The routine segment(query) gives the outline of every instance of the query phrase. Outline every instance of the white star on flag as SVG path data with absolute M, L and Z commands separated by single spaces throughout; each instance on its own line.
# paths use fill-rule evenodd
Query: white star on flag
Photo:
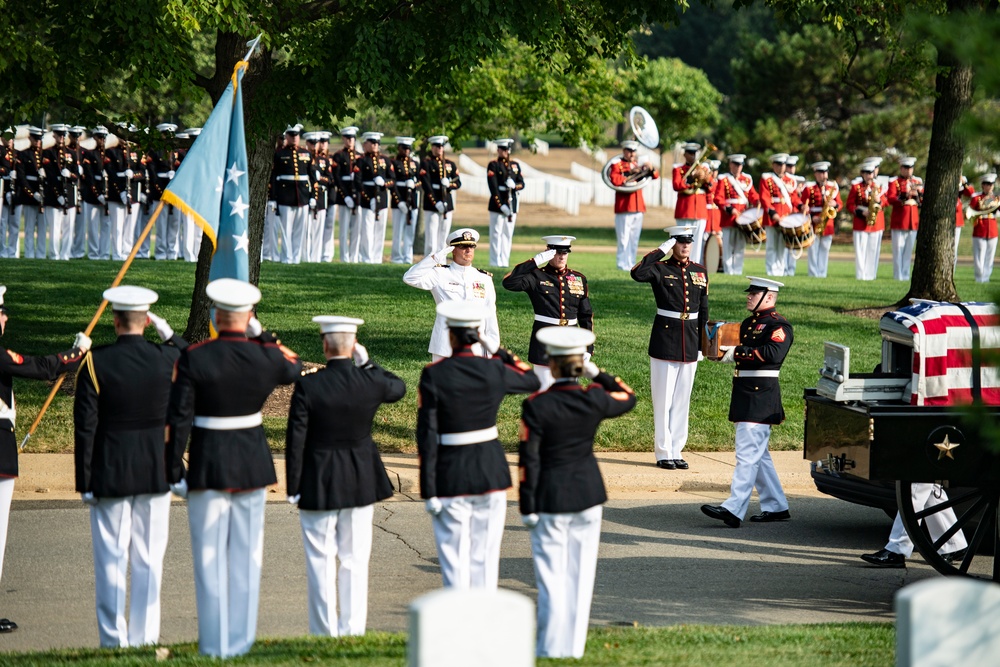
M 218 184 L 216 188 L 215 187 L 215 192 L 222 192 L 223 190 L 224 184 L 222 176 L 218 177 Z
M 231 215 L 238 215 L 242 220 L 244 217 L 244 212 L 250 205 L 242 203 L 242 195 L 239 195 L 235 201 L 230 201 L 229 203 L 232 208 Z
M 226 182 L 230 182 L 237 183 L 239 178 L 247 172 L 238 170 L 236 162 L 233 162 L 232 166 L 227 170 L 228 176 Z
M 241 235 L 232 235 L 233 239 L 236 241 L 236 245 L 233 252 L 237 252 L 241 250 L 248 253 L 248 236 L 245 230 Z

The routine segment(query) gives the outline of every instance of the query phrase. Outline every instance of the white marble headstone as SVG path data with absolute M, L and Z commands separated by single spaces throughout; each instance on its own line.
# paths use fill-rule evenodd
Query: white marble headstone
M 410 604 L 409 614 L 408 667 L 533 667 L 535 663 L 535 644 L 536 624 L 535 605 L 528 597 L 511 591 L 441 589 L 419 597 Z
M 897 634 L 896 645 L 897 667 L 967 667 L 994 666 L 1000 664 L 1000 587 L 995 583 L 964 578 L 952 577 L 925 580 L 905 587 L 895 595 Z

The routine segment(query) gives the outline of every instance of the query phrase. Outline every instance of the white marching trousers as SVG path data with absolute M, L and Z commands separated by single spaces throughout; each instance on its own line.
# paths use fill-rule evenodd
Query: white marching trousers
M 138 241 L 150 218 L 155 211 L 155 205 L 151 201 L 148 212 L 143 210 L 144 206 L 140 204 L 134 232 L 133 246 Z M 150 258 L 150 249 L 155 231 L 155 223 L 154 228 L 150 230 L 137 251 L 136 258 Z M 161 216 L 166 215 L 166 206 L 164 206 L 164 211 L 161 211 Z
M 278 261 L 279 257 L 278 253 L 277 230 L 277 211 L 276 206 L 273 201 L 268 201 L 266 209 L 262 245 L 262 261 Z
M 343 205 L 338 207 L 339 211 L 340 231 L 339 235 L 340 245 L 340 261 L 346 263 L 358 263 L 360 259 L 360 212 Z
M 974 271 L 975 281 L 979 283 L 984 283 L 989 282 L 993 268 L 997 245 L 997 238 L 988 239 L 980 237 L 973 237 L 973 251 Z
M 55 259 L 66 260 L 73 258 L 73 251 L 75 242 L 77 211 L 75 207 L 71 207 L 63 211 L 62 236 Z
M 767 275 L 772 276 L 781 276 L 785 275 L 785 268 L 786 250 L 784 242 L 784 236 L 781 232 L 779 226 L 776 225 L 767 229 L 767 236 L 765 244 L 765 267 Z
M 24 228 L 24 257 L 29 259 L 34 258 L 44 259 L 45 257 L 47 243 L 46 224 L 44 215 L 37 206 L 29 205 L 17 206 L 15 213 L 19 218 L 23 216 Z
M 67 212 L 73 216 L 73 234 L 71 254 L 71 259 L 81 259 L 86 256 L 87 246 L 87 225 L 84 210 L 89 205 L 81 201 L 79 213 L 75 208 Z
M 9 515 L 16 478 L 10 477 L 0 477 L 0 581 L 2 577 L 9 520 Z
M 9 225 L 13 222 L 15 207 L 6 203 L 6 194 L 3 194 L 4 199 L 0 199 L 0 257 L 14 257 L 17 249 L 8 244 Z M 16 241 L 19 236 L 15 233 L 12 238 Z M 6 193 L 6 186 L 4 189 Z M 5 181 L 4 185 L 7 185 Z
M 88 240 L 87 238 L 88 257 L 93 260 L 109 260 L 111 255 L 111 217 L 105 214 L 103 205 L 97 204 L 91 204 L 84 202 L 83 211 L 84 220 L 80 223 L 87 227 Z
M 506 492 L 501 490 L 475 495 L 440 498 L 443 506 L 441 513 L 432 519 L 434 533 L 441 569 L 444 587 L 461 589 L 478 588 L 494 590 L 498 587 L 500 549 L 505 522 L 507 505 Z
M 624 271 L 630 271 L 635 262 L 642 228 L 644 214 L 640 212 L 634 213 L 615 213 L 615 225 L 617 240 L 617 249 L 616 258 L 617 268 Z
M 303 240 L 309 212 L 308 206 L 290 206 L 278 205 L 278 235 L 281 241 L 280 262 L 286 264 L 297 264 L 301 262 Z
M 326 210 L 322 230 L 320 254 L 322 262 L 331 262 L 334 256 L 335 242 L 335 226 L 338 215 L 338 206 L 334 204 L 330 204 Z
M 875 280 L 877 276 L 879 257 L 881 249 L 882 231 L 872 232 L 864 232 L 854 231 L 853 237 L 856 259 L 856 280 Z
M 907 281 L 910 280 L 910 267 L 916 234 L 916 230 L 891 230 L 891 238 L 893 265 L 893 276 L 895 280 Z
M 598 505 L 580 512 L 555 514 L 539 513 L 539 523 L 531 530 L 531 542 L 538 593 L 538 631 L 536 651 L 538 657 L 559 658 L 582 658 L 585 648 L 595 579 L 602 518 L 602 506 Z
M 445 247 L 447 238 L 450 228 L 450 212 L 446 212 L 444 215 L 440 214 L 435 210 L 424 211 L 424 222 L 425 232 L 424 254 L 429 255 Z
M 65 213 L 63 209 L 56 207 L 48 207 L 44 209 L 44 222 L 50 241 L 48 252 L 48 259 L 62 259 L 60 254 L 65 232 L 64 221 L 65 223 Z M 41 248 L 40 257 L 45 258 L 45 249 Z
M 723 273 L 731 275 L 741 275 L 743 271 L 743 267 L 746 242 L 746 235 L 736 227 L 723 227 L 722 231 L 723 249 L 722 247 L 723 269 Z
M 310 263 L 317 263 L 321 261 L 322 253 L 322 241 L 323 229 L 326 218 L 326 209 L 320 209 L 316 210 L 309 210 L 307 216 L 307 224 L 302 256 L 303 261 Z
M 392 243 L 390 261 L 396 264 L 413 264 L 413 250 L 416 226 L 415 217 L 409 209 L 405 215 L 397 207 L 392 210 Z
M 199 632 L 199 650 L 202 654 L 220 657 L 242 655 L 249 651 L 255 640 L 259 600 L 263 545 L 265 489 L 233 493 L 213 490 L 190 491 L 188 501 L 188 508 L 193 555 Z
M 657 461 L 682 459 L 682 453 L 688 437 L 690 402 L 694 378 L 697 368 L 697 362 L 679 362 L 662 360 L 650 357 L 650 363 L 652 400 L 654 416 L 654 452 Z
M 786 246 L 784 259 L 785 267 L 784 276 L 794 276 L 796 271 L 798 259 L 801 257 L 804 251 L 800 249 L 791 249 Z M 796 252 L 798 253 L 798 257 L 796 257 Z M 784 238 L 782 240 L 784 243 Z
M 706 233 L 707 219 L 676 219 L 676 226 L 692 226 L 696 229 L 693 235 L 693 244 L 691 250 L 690 261 L 700 264 L 703 264 L 703 256 Z
M 360 240 L 360 262 L 367 264 L 379 264 L 383 262 L 383 254 L 388 214 L 388 209 L 382 209 L 373 211 L 369 208 L 362 208 L 361 213 Z
M 126 206 L 120 203 L 110 202 L 109 207 L 110 231 L 111 235 L 110 241 L 111 259 L 118 261 L 124 260 L 125 256 L 122 251 L 124 244 L 123 236 L 126 228 L 128 213 Z
M 954 253 L 954 266 L 957 266 L 958 253 L 959 249 L 959 244 L 961 236 L 962 231 L 963 227 L 955 227 Z
M 372 546 L 374 505 L 330 511 L 299 511 L 305 551 L 308 588 L 309 630 L 311 634 L 330 637 L 365 634 L 368 603 L 368 573 Z M 339 618 L 337 610 L 338 599 L 340 608 Z
M 551 370 L 549 366 L 545 364 L 535 364 L 533 367 L 533 371 L 540 381 L 540 385 L 539 392 L 546 391 L 554 382 Z
M 138 646 L 158 643 L 160 631 L 160 609 L 163 562 L 168 540 L 170 493 L 138 495 L 118 498 L 102 498 L 90 509 L 95 575 L 96 608 L 100 643 L 103 648 Z M 125 616 L 128 582 L 131 586 L 128 623 Z M 130 583 L 128 575 L 131 566 Z
M 735 449 L 736 465 L 731 486 L 731 494 L 722 506 L 742 520 L 746 515 L 752 491 L 756 486 L 762 511 L 775 512 L 788 510 L 788 504 L 768 449 L 771 425 L 747 422 L 737 422 L 736 426 Z
M 829 259 L 829 255 L 832 244 L 833 235 L 824 235 L 815 237 L 814 243 L 808 249 L 808 276 L 815 277 L 823 278 L 827 277 Z
M 199 254 L 203 232 L 197 225 L 192 215 L 179 211 L 179 231 L 180 255 L 185 261 L 192 262 L 196 262 Z
M 911 485 L 911 497 L 914 511 L 919 512 L 928 509 L 948 500 L 947 492 L 937 484 L 920 483 Z M 908 558 L 913 554 L 914 546 L 903 524 L 901 513 L 897 512 L 885 549 Z M 935 542 L 958 520 L 952 508 L 948 508 L 939 512 L 929 515 L 922 520 L 928 528 L 931 539 Z M 962 530 L 958 530 L 953 536 L 940 547 L 939 553 L 946 554 L 966 549 L 968 544 Z
M 505 267 L 509 265 L 513 234 L 517 216 L 513 213 L 510 220 L 503 213 L 490 212 L 489 231 L 490 255 L 490 266 Z

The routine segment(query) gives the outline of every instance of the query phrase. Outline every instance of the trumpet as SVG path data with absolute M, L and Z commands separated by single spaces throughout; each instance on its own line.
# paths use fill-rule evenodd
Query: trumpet
M 866 222 L 868 226 L 874 226 L 876 222 L 878 214 L 882 208 L 880 201 L 881 193 L 881 189 L 877 181 L 873 179 L 870 184 L 871 189 L 868 199 L 868 212 L 866 218 Z
M 701 163 L 708 153 L 717 150 L 717 147 L 710 143 L 706 143 L 701 153 L 697 155 L 694 161 L 683 175 L 685 182 L 693 173 L 695 178 L 692 187 L 696 189 L 707 185 L 711 180 L 711 169 L 706 165 Z

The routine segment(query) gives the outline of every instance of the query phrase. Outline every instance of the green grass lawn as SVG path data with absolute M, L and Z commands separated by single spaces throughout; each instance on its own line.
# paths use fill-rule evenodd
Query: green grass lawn
M 310 317 L 320 314 L 353 315 L 367 320 L 359 335 L 375 360 L 404 377 L 411 391 L 400 403 L 384 407 L 377 418 L 375 437 L 388 451 L 414 451 L 415 390 L 421 369 L 430 358 L 426 351 L 434 315 L 431 294 L 404 285 L 400 279 L 406 267 L 394 265 L 266 265 L 262 269 L 260 319 L 307 361 L 322 362 L 320 339 Z M 800 276 L 786 278 L 777 309 L 794 324 L 795 341 L 781 374 L 786 420 L 772 435 L 772 448 L 799 449 L 803 434 L 803 389 L 815 385 L 825 340 L 850 345 L 854 370 L 871 371 L 881 356 L 877 321 L 841 314 L 841 310 L 887 306 L 903 296 L 908 285 L 891 280 L 891 267 L 883 261 L 877 282 L 856 282 L 853 262 L 831 262 L 829 279 L 808 278 L 804 258 L 799 262 Z M 596 443 L 602 450 L 651 451 L 653 434 L 647 344 L 655 307 L 650 288 L 614 268 L 613 254 L 580 250 L 571 254 L 571 265 L 588 275 L 598 338 L 594 361 L 620 376 L 638 392 L 638 407 L 631 413 L 603 424 Z M 51 353 L 68 348 L 76 331 L 83 330 L 120 265 L 116 262 L 19 260 L 3 260 L 0 282 L 8 287 L 6 301 L 12 317 L 1 344 L 22 353 Z M 733 366 L 702 362 L 697 372 L 692 400 L 689 448 L 702 451 L 732 449 L 734 430 L 727 418 Z M 154 310 L 183 332 L 193 283 L 194 266 L 185 262 L 136 261 L 125 282 L 151 287 L 161 294 Z M 505 345 L 525 355 L 533 316 L 527 296 L 502 290 L 499 270 L 493 279 L 497 285 L 500 330 Z M 57 398 L 29 446 L 29 451 L 69 451 L 72 447 L 72 398 L 63 394 Z M 743 320 L 745 277 L 714 274 L 710 282 L 710 315 L 714 320 Z M 48 392 L 45 383 L 17 379 L 18 435 L 26 432 Z M 515 448 L 521 398 L 507 398 L 498 421 L 502 442 Z M 964 300 L 989 300 L 991 288 L 973 283 L 972 266 L 958 266 L 957 287 Z M 283 447 L 284 419 L 268 418 L 265 425 L 276 451 Z M 111 342 L 114 337 L 109 312 L 92 335 L 96 344 Z M 744 274 L 763 275 L 763 257 L 761 253 L 747 257 Z M 514 251 L 513 261 L 525 260 L 533 253 Z M 653 240 L 642 244 L 641 252 L 653 247 Z
M 572 664 L 587 667 L 669 666 L 674 667 L 758 665 L 773 667 L 878 667 L 893 664 L 895 633 L 892 624 L 853 624 L 770 626 L 673 626 L 661 628 L 619 628 L 591 629 L 583 660 L 540 659 L 538 665 Z M 296 666 L 313 663 L 336 666 L 369 667 L 406 665 L 406 638 L 404 634 L 370 633 L 362 637 L 335 639 L 304 638 L 281 640 L 259 640 L 249 655 L 225 662 L 240 665 Z M 73 665 L 81 667 L 109 665 L 122 666 L 156 664 L 153 648 L 110 651 L 89 649 L 4 655 L 2 663 L 14 667 L 26 667 L 30 665 Z M 170 658 L 165 664 L 184 666 L 217 665 L 219 660 L 198 655 L 195 643 L 170 646 Z

